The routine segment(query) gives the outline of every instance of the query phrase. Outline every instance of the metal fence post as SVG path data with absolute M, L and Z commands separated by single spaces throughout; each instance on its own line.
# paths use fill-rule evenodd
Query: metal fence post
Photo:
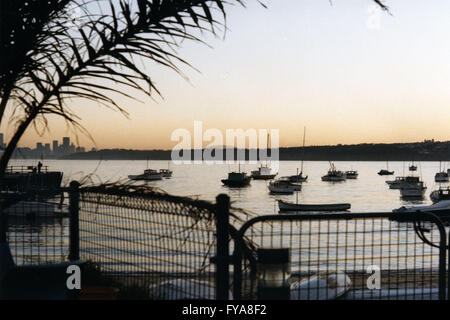
M 4 213 L 0 208 L 0 243 L 4 243 L 7 242 L 8 223 L 8 214 Z
M 229 300 L 229 293 L 228 295 L 229 288 L 229 215 L 230 199 L 228 195 L 224 194 L 219 194 L 216 198 L 216 231 L 217 243 L 216 266 L 216 299 L 221 300 Z
M 69 260 L 72 261 L 79 260 L 80 256 L 79 255 L 79 188 L 80 184 L 76 181 L 71 181 L 70 185 L 69 198 L 70 227 L 69 242 Z

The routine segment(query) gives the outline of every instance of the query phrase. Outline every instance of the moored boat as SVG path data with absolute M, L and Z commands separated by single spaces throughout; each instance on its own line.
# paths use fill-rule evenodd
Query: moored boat
M 393 175 L 394 173 L 394 171 L 391 171 L 383 169 L 379 171 L 378 174 L 379 175 Z
M 308 178 L 308 176 L 303 176 L 303 172 L 300 172 L 299 174 L 286 177 L 290 180 L 288 181 L 295 182 L 306 182 Z
M 388 162 L 387 160 L 386 163 L 386 169 L 381 169 L 378 173 L 378 175 L 393 175 L 394 173 L 394 171 L 389 171 Z
M 417 177 L 406 177 L 404 184 L 401 185 L 400 189 L 401 197 L 404 198 L 419 198 L 423 197 L 425 192 L 427 188 L 421 180 Z
M 449 180 L 449 175 L 447 171 L 443 170 L 442 169 L 442 163 L 440 160 L 440 166 L 439 173 L 438 171 L 435 175 L 435 182 L 448 182 Z
M 347 210 L 351 208 L 351 203 L 344 203 L 322 204 L 298 204 L 280 200 L 278 200 L 278 204 L 280 211 L 343 211 Z
M 349 170 L 351 171 L 346 171 L 345 173 L 346 179 L 357 179 L 358 175 L 358 172 L 354 170 Z
M 400 189 L 401 187 L 405 182 L 405 179 L 408 177 L 398 176 L 400 177 L 396 177 L 395 180 L 389 180 L 385 182 L 389 185 L 390 190 L 391 189 Z
M 258 170 L 251 171 L 251 178 L 255 179 L 256 180 L 269 180 L 275 178 L 275 176 L 279 173 L 273 173 L 271 168 L 269 166 L 265 165 L 265 166 L 261 164 L 261 165 L 258 169 Z
M 252 177 L 248 176 L 245 172 L 230 172 L 227 179 L 223 179 L 221 180 L 223 184 L 229 187 L 244 187 L 249 185 Z
M 430 195 L 430 198 L 433 203 L 436 203 L 445 200 L 450 200 L 450 187 L 446 187 L 448 188 L 441 188 L 437 190 L 432 191 Z
M 268 186 L 268 190 L 269 189 L 271 193 L 280 194 L 293 194 L 294 191 L 301 191 L 301 184 L 293 184 L 288 180 L 284 180 L 280 179 L 280 180 L 271 181 Z
M 346 176 L 344 172 L 337 170 L 336 169 L 333 163 L 330 162 L 330 168 L 327 173 L 327 174 L 321 177 L 321 180 L 324 181 L 336 182 L 340 181 L 344 181 L 346 180 Z
M 41 199 L 47 199 L 59 194 L 63 175 L 63 172 L 51 171 L 39 161 L 38 166 L 9 166 L 6 170 L 4 175 L 0 183 L 0 187 L 4 192 L 9 190 L 17 192 L 26 192 L 28 198 L 32 197 L 34 194 L 38 194 Z
M 170 178 L 172 175 L 173 173 L 174 172 L 168 169 L 160 169 L 159 172 L 160 175 L 165 178 Z
M 153 169 L 146 169 L 143 174 L 137 175 L 128 175 L 128 178 L 131 180 L 142 180 L 149 181 L 162 180 L 162 175 L 155 170 Z
M 435 174 L 435 182 L 448 182 L 449 180 L 449 176 L 447 172 L 443 171 L 441 172 L 439 172 Z

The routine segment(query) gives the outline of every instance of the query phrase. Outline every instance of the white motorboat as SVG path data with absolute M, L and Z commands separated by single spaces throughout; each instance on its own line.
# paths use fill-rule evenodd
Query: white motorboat
M 280 212 L 287 211 L 340 211 L 344 211 L 350 209 L 351 205 L 350 203 L 345 203 L 323 204 L 302 204 L 294 203 L 278 200 L 278 204 Z
M 325 175 L 321 177 L 322 181 L 332 181 L 330 182 L 344 181 L 346 180 L 346 176 L 344 172 L 336 170 L 336 169 L 333 163 L 330 162 L 330 168 L 326 175 Z
M 288 180 L 277 180 L 269 183 L 268 188 L 269 189 L 271 193 L 284 194 L 293 194 L 294 191 L 301 191 L 301 184 L 294 184 L 292 183 Z
M 130 175 L 127 177 L 131 180 L 142 180 L 149 181 L 162 180 L 162 176 L 160 173 L 153 169 L 146 169 L 143 174 L 137 175 Z
M 253 178 L 255 180 L 269 180 L 275 178 L 275 176 L 279 173 L 273 173 L 271 168 L 267 165 L 262 165 L 261 163 L 261 165 L 258 169 L 258 170 L 251 171 L 251 178 Z

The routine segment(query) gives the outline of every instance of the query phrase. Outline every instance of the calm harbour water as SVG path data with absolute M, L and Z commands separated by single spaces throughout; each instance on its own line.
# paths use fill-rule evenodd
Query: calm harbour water
M 394 176 L 380 176 L 376 173 L 387 166 L 385 162 L 334 162 L 338 170 L 357 170 L 359 174 L 358 179 L 336 183 L 322 182 L 321 178 L 329 168 L 329 163 L 324 161 L 314 161 L 304 163 L 304 171 L 309 177 L 307 182 L 303 184 L 302 190 L 295 195 L 270 195 L 267 188 L 268 181 L 253 180 L 250 187 L 231 189 L 223 186 L 220 180 L 226 177 L 229 171 L 238 170 L 238 165 L 213 165 L 203 164 L 179 165 L 169 164 L 173 174 L 172 178 L 147 183 L 174 195 L 196 197 L 200 199 L 213 201 L 219 193 L 228 193 L 235 206 L 260 215 L 278 213 L 276 199 L 282 199 L 295 202 L 298 195 L 298 203 L 321 203 L 348 202 L 352 204 L 351 212 L 373 212 L 390 211 L 403 205 L 430 204 L 429 193 L 440 186 L 434 182 L 434 175 L 439 169 L 439 162 L 426 162 L 418 163 L 418 171 L 414 174 L 421 176 L 428 188 L 423 200 L 407 201 L 401 200 L 399 190 L 390 190 L 385 182 L 397 176 L 408 174 L 408 163 L 398 162 L 389 162 L 389 170 L 395 170 Z M 30 227 L 26 221 L 20 220 L 10 225 L 10 236 L 14 239 L 13 254 L 17 263 L 27 263 L 38 260 L 43 249 L 47 258 L 49 254 L 63 259 L 67 256 L 68 238 L 68 218 L 49 221 L 45 220 Z M 63 184 L 68 185 L 71 180 L 78 180 L 90 175 L 90 179 L 95 183 L 103 182 L 126 181 L 129 174 L 141 174 L 145 168 L 161 169 L 169 167 L 168 161 L 101 161 L 47 160 L 43 163 L 51 169 L 64 172 Z M 386 233 L 375 235 L 380 244 L 376 247 L 379 264 L 391 269 L 415 267 L 419 260 L 416 258 L 414 245 L 406 248 L 392 248 L 390 241 L 401 234 Z M 402 261 L 383 257 L 381 242 L 392 250 L 392 254 L 398 250 L 406 250 L 412 256 Z M 296 161 L 284 161 L 279 163 L 279 176 L 295 174 L 300 163 Z M 355 242 L 373 241 L 371 233 L 355 233 Z M 38 160 L 14 160 L 10 165 L 37 165 Z M 305 261 L 313 254 L 320 256 L 322 252 L 309 250 L 302 253 Z M 403 239 L 415 239 L 414 231 L 411 229 L 402 233 Z M 241 170 L 248 172 L 257 168 L 258 164 L 241 165 Z M 347 252 L 325 250 L 327 254 L 347 257 Z M 295 243 L 289 241 L 284 245 L 300 245 L 301 233 Z M 436 254 L 437 250 L 427 246 L 426 252 Z M 356 223 L 350 222 L 348 226 L 356 231 Z M 438 259 L 433 259 L 426 262 L 435 266 Z M 374 247 L 369 246 L 363 250 L 373 250 L 368 255 L 373 255 Z M 386 231 L 390 228 L 389 221 L 384 221 Z M 336 238 L 331 243 L 344 241 Z M 317 232 L 315 225 L 308 225 Z M 356 250 L 353 255 L 363 254 Z M 294 258 L 298 260 L 299 250 Z M 341 237 L 348 238 L 344 232 Z M 45 235 L 52 235 L 48 240 Z M 347 262 L 341 267 L 348 266 Z M 363 228 L 368 231 L 365 224 Z M 334 226 L 340 230 L 340 226 Z
M 227 193 L 231 198 L 235 206 L 248 210 L 257 214 L 272 214 L 278 211 L 275 199 L 282 199 L 295 202 L 298 198 L 298 203 L 322 203 L 345 202 L 351 203 L 351 212 L 360 212 L 389 211 L 404 205 L 421 204 L 431 204 L 429 194 L 440 185 L 434 182 L 434 174 L 439 171 L 439 162 L 426 162 L 416 163 L 419 169 L 413 174 L 421 176 L 428 188 L 423 200 L 405 201 L 401 200 L 399 190 L 390 190 L 385 182 L 397 176 L 410 174 L 408 170 L 409 162 L 389 162 L 389 170 L 394 170 L 396 174 L 389 176 L 380 176 L 376 173 L 381 169 L 386 168 L 386 162 L 349 162 L 339 161 L 333 162 L 338 170 L 357 170 L 359 174 L 358 179 L 335 183 L 322 182 L 320 178 L 329 170 L 329 163 L 325 161 L 309 161 L 304 163 L 304 171 L 309 177 L 307 182 L 303 183 L 302 191 L 292 195 L 270 195 L 267 188 L 268 181 L 258 180 L 252 180 L 251 186 L 244 188 L 230 189 L 222 185 L 220 180 L 226 178 L 228 171 L 238 171 L 238 165 L 219 164 L 186 164 L 178 165 L 170 164 L 170 168 L 173 172 L 173 178 L 147 183 L 174 195 L 191 196 L 206 200 L 214 200 L 219 193 Z M 110 160 L 105 161 L 83 160 L 45 160 L 43 164 L 49 166 L 49 170 L 59 170 L 64 173 L 63 184 L 67 184 L 72 180 L 76 180 L 89 175 L 94 182 L 111 182 L 121 180 L 127 180 L 127 176 L 131 174 L 140 174 L 147 168 L 159 169 L 168 167 L 169 161 L 132 161 Z M 280 161 L 279 166 L 279 172 L 278 177 L 295 174 L 301 162 L 295 161 Z M 14 160 L 11 165 L 36 165 L 39 160 Z M 241 164 L 241 170 L 248 173 L 257 168 L 259 164 Z M 447 186 L 446 182 L 440 186 Z

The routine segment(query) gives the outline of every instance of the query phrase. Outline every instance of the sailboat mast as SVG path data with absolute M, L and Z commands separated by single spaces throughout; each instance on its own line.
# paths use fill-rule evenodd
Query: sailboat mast
M 267 158 L 268 157 L 268 152 L 270 140 L 269 142 L 269 132 L 267 135 L 266 149 L 267 147 L 266 152 L 266 156 Z M 266 157 L 266 166 L 267 168 L 268 161 L 267 163 L 267 159 Z
M 306 127 L 306 126 L 304 127 L 303 142 L 302 154 L 301 169 L 301 173 L 303 172 L 303 168 L 304 156 L 305 141 Z

